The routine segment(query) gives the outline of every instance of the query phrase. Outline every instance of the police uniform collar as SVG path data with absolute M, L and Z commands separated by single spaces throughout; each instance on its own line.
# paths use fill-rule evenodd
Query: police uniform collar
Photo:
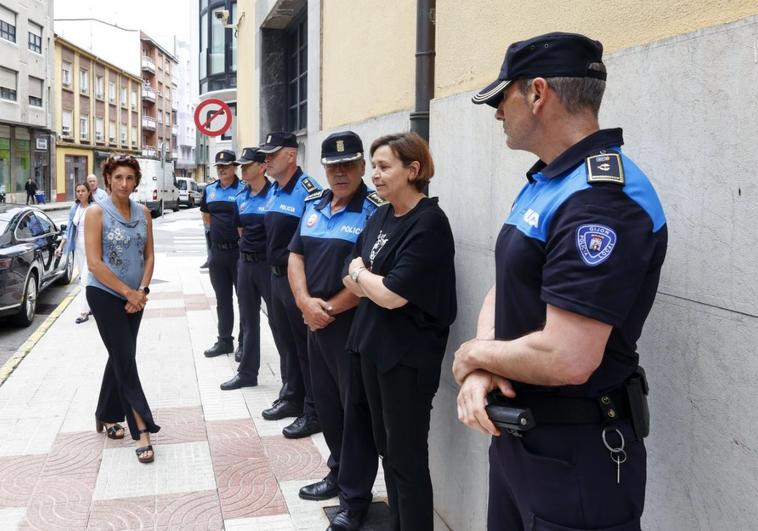
M 245 192 L 247 195 L 247 197 L 262 197 L 266 195 L 268 191 L 271 186 L 271 183 L 268 179 L 264 177 L 265 182 L 264 185 L 258 193 L 254 194 L 252 189 L 249 184 L 245 183 Z
M 302 169 L 297 165 L 296 171 L 284 187 L 280 188 L 287 193 L 291 193 L 295 185 L 303 174 Z
M 624 145 L 622 128 L 615 128 L 613 129 L 602 129 L 595 132 L 586 137 L 567 149 L 548 165 L 541 160 L 537 161 L 527 173 L 527 177 L 531 183 L 534 181 L 533 174 L 540 172 L 547 178 L 553 178 L 563 174 L 574 168 L 585 160 L 588 155 L 599 150 L 617 146 Z
M 238 177 L 235 175 L 234 179 L 230 186 L 224 187 L 220 179 L 219 178 L 216 182 L 218 183 L 218 187 L 225 190 L 231 188 L 237 187 L 238 186 L 240 181 Z
M 363 209 L 363 205 L 365 198 L 368 194 L 368 189 L 364 181 L 361 184 L 352 198 L 344 210 L 354 212 L 361 212 Z M 321 210 L 331 203 L 333 193 L 331 189 L 326 189 L 315 207 L 317 210 Z

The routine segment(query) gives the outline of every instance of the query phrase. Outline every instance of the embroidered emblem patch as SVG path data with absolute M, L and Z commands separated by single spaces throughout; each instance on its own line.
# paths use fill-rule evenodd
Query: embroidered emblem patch
M 343 140 L 337 140 L 336 144 L 336 148 L 337 152 L 344 152 L 345 149 Z
M 306 222 L 306 226 L 308 227 L 312 227 L 316 222 L 318 218 L 318 214 L 314 213 L 309 216 L 309 217 Z
M 612 252 L 615 246 L 617 238 L 615 231 L 607 226 L 591 224 L 586 224 L 578 227 L 577 232 L 577 247 L 583 261 L 590 266 L 596 266 L 608 259 Z
M 243 211 L 244 211 L 248 203 L 246 202 L 248 201 L 245 201 L 240 204 L 240 210 Z
M 216 192 L 214 191 L 212 191 L 210 195 L 210 199 L 215 199 L 216 197 Z
M 600 182 L 609 182 L 624 185 L 625 181 L 621 156 L 616 153 L 604 153 L 591 156 L 586 159 L 587 167 L 587 181 L 591 183 Z

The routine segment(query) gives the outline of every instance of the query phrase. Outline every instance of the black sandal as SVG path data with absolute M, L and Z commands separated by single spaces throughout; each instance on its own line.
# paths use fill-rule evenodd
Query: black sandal
M 135 451 L 137 456 L 140 463 L 150 463 L 154 461 L 155 453 L 151 444 L 145 447 L 137 448 Z M 139 430 L 140 434 L 149 432 L 149 429 Z M 151 455 L 148 457 L 143 457 L 147 452 L 151 452 Z
M 116 423 L 106 428 L 105 423 L 99 420 L 96 420 L 96 430 L 99 434 L 105 429 L 107 437 L 114 440 L 122 440 L 125 436 L 125 430 L 120 424 Z M 121 431 L 120 436 L 117 432 Z
M 78 324 L 80 324 L 89 320 L 89 315 L 90 314 L 86 313 L 81 315 L 75 319 L 75 323 Z

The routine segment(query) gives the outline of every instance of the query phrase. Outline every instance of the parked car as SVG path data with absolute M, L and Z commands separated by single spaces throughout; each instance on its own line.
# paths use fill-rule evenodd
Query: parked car
M 193 179 L 185 177 L 177 177 L 176 179 L 179 192 L 179 205 L 184 205 L 192 208 L 201 201 L 202 193 L 198 189 L 198 185 Z
M 53 283 L 66 284 L 71 282 L 73 271 L 73 253 L 56 257 L 55 251 L 65 233 L 66 225 L 58 226 L 42 211 L 36 207 L 8 204 L 0 204 L 0 316 L 12 316 L 12 321 L 21 326 L 29 326 L 35 317 L 38 294 Z

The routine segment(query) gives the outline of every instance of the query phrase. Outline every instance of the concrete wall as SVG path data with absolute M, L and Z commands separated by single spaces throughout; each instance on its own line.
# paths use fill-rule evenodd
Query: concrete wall
M 753 113 L 758 106 L 758 68 L 755 57 L 758 35 L 758 16 L 619 51 L 606 57 L 609 73 L 608 89 L 601 114 L 601 126 L 625 128 L 626 151 L 647 172 L 657 187 L 669 221 L 669 250 L 656 302 L 638 347 L 651 384 L 652 434 L 647 440 L 649 454 L 647 501 L 643 527 L 650 530 L 753 529 L 758 518 L 758 414 L 754 408 L 758 361 L 758 251 L 753 243 L 758 222 L 758 186 L 756 182 L 758 123 Z M 495 237 L 534 157 L 508 150 L 491 108 L 472 106 L 469 92 L 435 100 L 432 105 L 431 144 L 438 172 L 430 187 L 450 218 L 456 239 L 459 305 L 460 313 L 452 332 L 432 421 L 431 462 L 437 511 L 453 530 L 485 529 L 488 439 L 454 421 L 457 388 L 450 374 L 451 355 L 459 343 L 473 335 L 480 300 L 493 281 Z

